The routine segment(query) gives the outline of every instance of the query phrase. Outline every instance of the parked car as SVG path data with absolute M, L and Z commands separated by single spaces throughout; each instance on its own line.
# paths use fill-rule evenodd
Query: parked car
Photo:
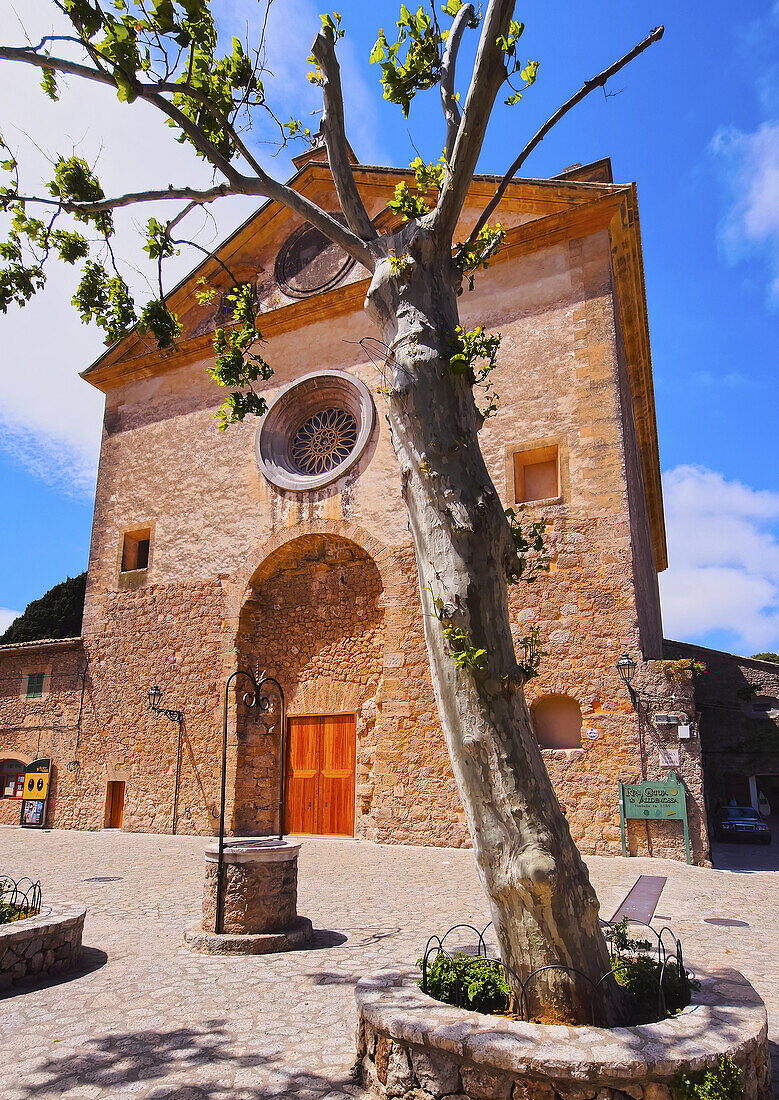
M 746 841 L 753 840 L 766 845 L 771 843 L 771 833 L 769 828 L 762 820 L 759 814 L 752 807 L 736 806 L 723 806 L 716 812 L 714 830 L 716 839 L 727 840 Z

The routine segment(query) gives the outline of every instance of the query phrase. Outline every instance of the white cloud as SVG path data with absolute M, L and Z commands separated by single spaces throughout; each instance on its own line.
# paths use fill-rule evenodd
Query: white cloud
M 672 638 L 702 641 L 710 631 L 730 631 L 742 652 L 779 649 L 779 493 L 753 489 L 736 481 L 727 481 L 721 474 L 699 466 L 681 465 L 663 475 L 670 567 L 660 578 L 665 635 Z
M 70 494 L 88 497 L 92 490 L 99 447 L 103 396 L 77 376 L 104 349 L 100 331 L 81 324 L 70 303 L 77 280 L 76 272 L 51 264 L 48 287 L 26 307 L 1 316 L 3 361 L 0 371 L 0 448 L 36 475 Z M 3 136 L 13 148 L 23 151 L 23 186 L 34 193 L 51 173 L 50 162 L 58 154 L 76 152 L 91 162 L 96 158 L 100 179 L 107 194 L 177 183 L 205 186 L 212 180 L 209 171 L 188 146 L 180 145 L 154 109 L 142 103 L 121 105 L 110 90 L 74 79 L 61 82 L 60 103 L 52 103 L 40 92 L 38 71 L 5 62 L 0 68 L 0 100 L 14 108 L 3 119 Z M 318 91 L 306 82 L 306 55 L 320 22 L 312 0 L 286 0 L 270 7 L 267 65 L 273 74 L 266 83 L 277 90 L 285 119 L 294 114 L 305 116 L 318 105 Z M 139 229 L 152 214 L 162 220 L 172 211 L 165 203 L 117 213 L 117 254 L 144 273 L 127 269 L 125 275 L 141 301 L 147 291 L 148 260 L 142 254 Z M 354 141 L 364 158 L 377 152 L 370 98 L 346 43 L 340 43 L 346 100 L 359 104 Z M 25 0 L 24 7 L 0 0 L 0 21 L 8 41 L 21 44 L 25 38 L 16 13 L 22 11 L 24 26 L 32 39 L 52 28 L 53 6 L 46 0 Z M 211 248 L 251 213 L 262 201 L 231 199 L 209 209 L 219 218 L 216 226 L 209 224 L 199 242 Z M 223 31 L 241 36 L 256 29 L 265 7 L 254 0 L 225 0 L 218 6 L 225 15 Z M 262 133 L 247 134 L 269 170 L 282 180 L 293 172 L 287 150 L 274 159 L 261 141 Z M 169 285 L 190 269 L 199 257 L 192 250 L 167 267 Z
M 20 612 L 5 608 L 0 607 L 0 634 L 4 633 L 15 619 L 22 613 Z
M 727 256 L 732 263 L 754 254 L 765 256 L 771 272 L 771 296 L 779 302 L 779 121 L 765 121 L 755 132 L 747 133 L 731 128 L 720 130 L 713 140 L 713 152 L 722 158 L 733 195 L 732 206 L 721 228 L 721 239 Z

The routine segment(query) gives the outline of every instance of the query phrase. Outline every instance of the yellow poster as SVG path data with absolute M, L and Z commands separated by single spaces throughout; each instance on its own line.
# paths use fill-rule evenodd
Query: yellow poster
M 23 799 L 34 800 L 46 799 L 47 795 L 49 780 L 49 771 L 48 762 L 47 760 L 45 770 L 40 770 L 42 761 L 36 761 L 31 767 L 37 770 L 29 770 L 25 773 L 24 790 Z

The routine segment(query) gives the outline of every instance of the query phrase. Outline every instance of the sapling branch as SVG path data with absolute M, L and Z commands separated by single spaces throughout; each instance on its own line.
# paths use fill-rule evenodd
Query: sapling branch
M 468 248 L 472 245 L 500 202 L 510 182 L 536 147 L 561 119 L 596 88 L 603 87 L 608 80 L 663 36 L 664 26 L 658 26 L 646 38 L 621 58 L 595 77 L 589 80 L 548 119 L 525 146 L 503 177 L 492 198 L 474 225 L 464 247 Z

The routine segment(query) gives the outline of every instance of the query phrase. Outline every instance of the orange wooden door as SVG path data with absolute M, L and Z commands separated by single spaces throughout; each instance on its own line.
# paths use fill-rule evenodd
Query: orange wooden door
M 355 758 L 355 717 L 351 715 L 326 716 L 321 719 L 317 834 L 354 836 Z
M 355 715 L 293 717 L 288 720 L 285 789 L 285 831 L 294 834 L 354 836 L 355 752 Z
M 124 781 L 110 781 L 108 796 L 109 801 L 108 828 L 122 828 L 125 785 Z
M 319 749 L 319 729 L 318 720 L 314 718 L 290 718 L 288 722 L 285 779 L 285 832 L 295 834 L 312 834 L 316 833 Z

